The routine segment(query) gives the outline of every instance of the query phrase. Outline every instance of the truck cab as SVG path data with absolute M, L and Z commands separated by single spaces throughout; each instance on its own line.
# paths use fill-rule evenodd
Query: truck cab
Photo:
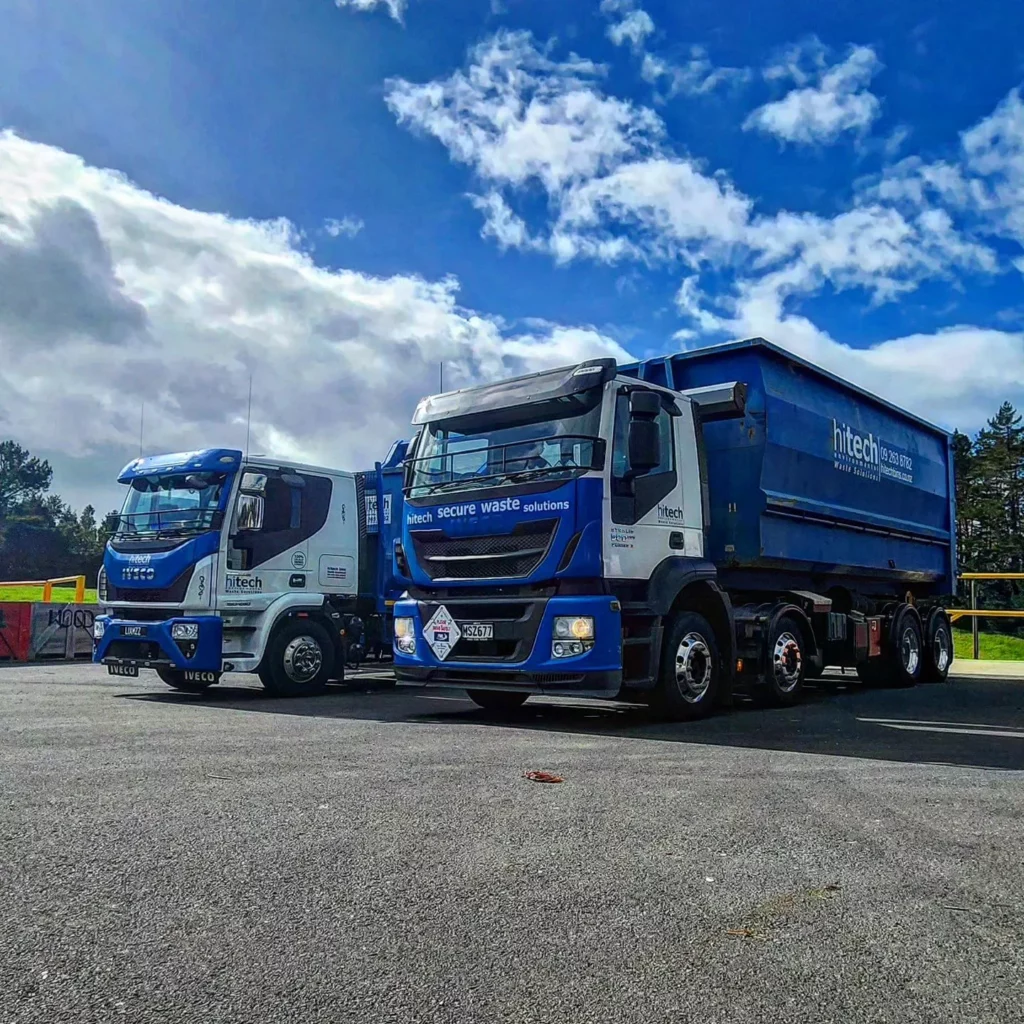
M 107 665 L 110 674 L 136 676 L 141 668 L 150 668 L 175 689 L 198 692 L 219 681 L 224 672 L 257 672 L 265 688 L 276 695 L 310 694 L 343 677 L 345 660 L 344 627 L 350 616 L 389 615 L 394 596 L 389 558 L 392 508 L 401 509 L 398 468 L 406 447 L 399 442 L 387 460 L 372 472 L 358 474 L 218 449 L 137 458 L 118 477 L 127 493 L 106 549 L 98 583 L 98 599 L 108 612 L 96 618 L 94 660 Z
M 855 666 L 867 679 L 915 681 L 924 674 L 944 675 L 953 656 L 949 621 L 936 603 L 952 576 L 952 524 L 947 435 L 760 340 L 620 368 L 609 358 L 423 399 L 413 419 L 418 432 L 406 462 L 404 517 L 395 562 L 408 594 L 395 607 L 395 672 L 402 682 L 464 687 L 477 703 L 492 710 L 517 707 L 532 694 L 617 698 L 649 702 L 670 717 L 696 717 L 729 702 L 736 682 L 773 703 L 789 704 L 826 664 Z M 874 492 L 854 480 L 835 427 L 837 413 L 869 427 L 858 458 L 898 452 L 918 469 L 895 474 L 879 470 Z M 878 439 L 901 439 L 901 449 Z

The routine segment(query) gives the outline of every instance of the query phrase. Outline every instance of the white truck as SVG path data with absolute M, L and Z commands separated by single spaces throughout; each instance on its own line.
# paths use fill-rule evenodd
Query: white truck
M 387 631 L 393 602 L 391 529 L 401 511 L 400 466 L 406 445 L 397 441 L 385 462 L 362 474 L 260 457 L 245 457 L 239 450 L 213 449 L 140 458 L 128 464 L 118 478 L 128 491 L 106 550 L 98 582 L 98 600 L 108 611 L 94 620 L 95 661 L 106 665 L 111 675 L 137 676 L 141 668 L 154 669 L 162 680 L 175 689 L 196 693 L 219 681 L 223 673 L 256 672 L 267 691 L 282 696 L 314 693 L 343 676 L 345 661 L 344 625 L 355 615 Z

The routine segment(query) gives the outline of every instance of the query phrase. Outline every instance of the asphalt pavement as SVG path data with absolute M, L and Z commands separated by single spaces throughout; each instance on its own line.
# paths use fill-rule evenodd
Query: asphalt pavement
M 0 668 L 0 1023 L 76 1022 L 532 1022 L 942 1022 L 1016 1022 L 1024 999 L 1024 684 L 973 678 L 906 691 L 868 691 L 831 679 L 793 711 L 747 709 L 694 724 L 658 724 L 639 708 L 542 702 L 505 721 L 476 709 L 457 691 L 388 690 L 368 676 L 321 699 L 272 700 L 256 686 L 219 686 L 202 698 L 174 693 L 148 673 L 138 680 L 115 679 L 90 664 Z M 559 774 L 563 784 L 540 784 L 522 778 L 531 768 Z

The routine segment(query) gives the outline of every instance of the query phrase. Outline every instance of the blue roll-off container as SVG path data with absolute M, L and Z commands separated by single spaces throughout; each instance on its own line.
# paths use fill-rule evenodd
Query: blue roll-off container
M 703 424 L 710 511 L 706 553 L 727 585 L 757 586 L 784 573 L 794 577 L 794 585 L 841 586 L 866 595 L 899 595 L 911 584 L 916 594 L 952 594 L 955 575 L 955 511 L 951 436 L 946 432 L 760 338 L 645 360 L 620 368 L 620 373 L 680 391 L 739 380 L 748 386 L 745 415 Z

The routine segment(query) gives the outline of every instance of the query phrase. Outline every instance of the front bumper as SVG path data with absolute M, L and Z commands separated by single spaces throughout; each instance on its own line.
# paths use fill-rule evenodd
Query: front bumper
M 220 616 L 180 616 L 159 621 L 143 621 L 120 619 L 110 616 L 98 616 L 95 621 L 105 623 L 104 633 L 94 644 L 93 662 L 111 665 L 133 665 L 143 668 L 161 667 L 212 672 L 222 672 L 223 625 Z M 198 625 L 199 636 L 197 641 L 175 641 L 171 635 L 171 627 L 178 623 L 189 623 Z
M 394 617 L 411 617 L 415 620 L 416 654 L 406 655 L 395 649 L 394 660 L 396 678 L 401 682 L 420 685 L 450 686 L 556 695 L 614 697 L 620 692 L 622 676 L 621 617 L 617 600 L 606 595 L 577 595 L 515 599 L 456 597 L 442 601 L 405 599 L 395 604 Z M 438 658 L 424 638 L 423 627 L 443 603 L 459 626 L 469 622 L 493 622 L 495 640 L 480 642 L 460 638 L 444 660 Z M 595 621 L 594 646 L 584 654 L 561 658 L 551 656 L 554 617 L 561 616 L 592 616 Z

